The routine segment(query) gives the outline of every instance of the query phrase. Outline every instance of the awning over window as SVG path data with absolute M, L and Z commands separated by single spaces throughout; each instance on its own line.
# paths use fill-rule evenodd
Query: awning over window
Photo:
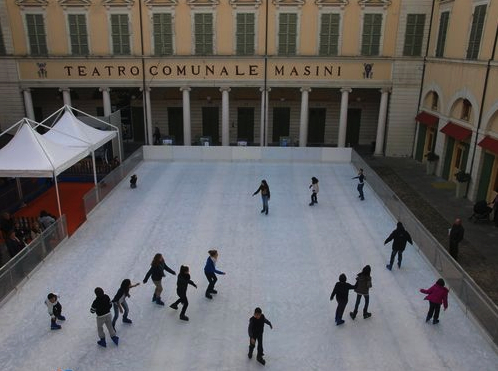
M 416 117 L 415 119 L 420 123 L 429 127 L 433 127 L 437 126 L 439 119 L 438 117 L 428 113 L 424 111 L 421 111 Z
M 463 127 L 451 122 L 448 122 L 440 131 L 445 134 L 459 141 L 463 141 L 467 139 L 472 135 L 472 131 L 469 129 Z
M 495 153 L 498 154 L 498 140 L 492 138 L 488 136 L 486 136 L 483 140 L 478 143 L 478 145 L 485 149 Z

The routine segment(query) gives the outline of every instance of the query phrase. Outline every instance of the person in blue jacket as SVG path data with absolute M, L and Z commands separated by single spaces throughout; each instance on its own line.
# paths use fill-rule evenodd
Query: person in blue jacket
M 225 273 L 216 269 L 216 264 L 218 256 L 217 250 L 208 250 L 209 256 L 206 261 L 205 267 L 204 268 L 204 272 L 209 283 L 205 295 L 207 299 L 212 299 L 212 294 L 217 294 L 217 292 L 214 288 L 215 284 L 216 284 L 217 280 L 216 274 L 225 275 Z

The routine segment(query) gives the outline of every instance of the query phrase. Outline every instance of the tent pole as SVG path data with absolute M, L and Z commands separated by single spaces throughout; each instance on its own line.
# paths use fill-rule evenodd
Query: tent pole
M 92 161 L 94 177 L 94 184 L 97 185 L 97 179 L 96 166 L 95 157 L 95 153 L 96 152 L 92 151 Z
M 57 177 L 54 171 L 54 177 L 56 193 L 58 207 L 59 217 L 63 216 L 62 215 L 60 203 L 60 199 L 58 187 Z

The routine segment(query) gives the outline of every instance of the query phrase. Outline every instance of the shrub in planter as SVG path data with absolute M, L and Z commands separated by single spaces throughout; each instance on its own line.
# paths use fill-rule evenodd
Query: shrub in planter
M 460 171 L 455 174 L 455 176 L 457 181 L 461 183 L 468 182 L 471 180 L 471 176 L 470 174 L 463 171 Z

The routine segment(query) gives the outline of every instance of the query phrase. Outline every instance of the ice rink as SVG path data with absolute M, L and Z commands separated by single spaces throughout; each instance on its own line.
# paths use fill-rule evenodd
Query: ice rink
M 255 307 L 259 305 L 273 325 L 273 331 L 266 325 L 264 338 L 266 369 L 274 370 L 497 370 L 498 355 L 450 294 L 448 311 L 442 312 L 439 325 L 424 323 L 428 305 L 419 289 L 429 287 L 439 278 L 412 246 L 407 247 L 402 268 L 389 271 L 385 269 L 392 247 L 382 243 L 397 223 L 368 187 L 368 173 L 364 201 L 358 200 L 354 168 L 348 164 L 304 164 L 247 162 L 143 162 L 135 171 L 138 176 L 138 189 L 131 190 L 126 179 L 93 212 L 86 223 L 41 266 L 0 309 L 0 366 L 2 370 L 103 370 L 107 371 L 170 370 L 255 370 L 264 367 L 247 357 L 248 342 L 247 325 Z M 152 281 L 132 289 L 128 302 L 133 325 L 125 325 L 119 320 L 116 327 L 120 341 L 118 348 L 108 339 L 107 349 L 99 347 L 94 315 L 90 313 L 94 287 L 101 286 L 112 299 L 123 278 L 141 283 L 156 251 L 164 254 L 167 264 L 177 272 L 181 264 L 190 266 L 192 279 L 199 288 L 188 287 L 190 322 L 179 321 L 179 312 L 168 307 L 176 298 L 176 278 L 168 274 L 163 280 L 165 308 L 151 303 Z M 360 314 L 353 322 L 349 317 L 356 295 L 351 292 L 342 327 L 334 324 L 335 303 L 328 300 L 340 273 L 346 273 L 349 282 L 354 283 L 356 275 L 366 263 L 371 265 L 373 287 L 370 292 L 370 319 L 364 320 Z M 216 267 L 228 274 L 219 277 L 213 301 L 204 297 L 207 281 L 202 270 L 210 248 L 217 248 L 220 255 Z M 43 301 L 50 291 L 58 292 L 67 320 L 60 331 L 49 331 L 50 320 Z M 271 191 L 269 216 L 260 213 L 261 197 L 251 195 L 259 186 L 261 179 L 267 179 Z M 308 186 L 313 175 L 320 180 L 319 204 L 310 208 Z

